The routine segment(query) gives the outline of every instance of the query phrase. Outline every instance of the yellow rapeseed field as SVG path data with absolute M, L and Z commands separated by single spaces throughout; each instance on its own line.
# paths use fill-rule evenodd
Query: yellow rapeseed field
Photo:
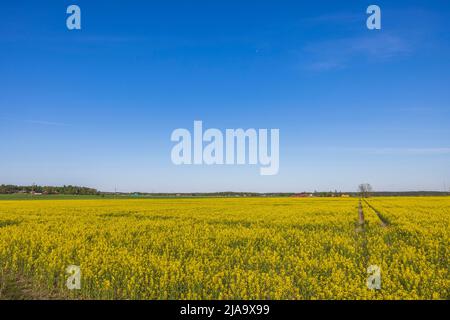
M 3 275 L 15 275 L 30 281 L 34 290 L 50 290 L 65 298 L 98 299 L 450 299 L 449 256 L 450 197 L 370 198 L 363 202 L 365 225 L 358 226 L 358 198 L 215 198 L 193 199 L 127 199 L 0 201 L 0 269 Z M 70 265 L 79 266 L 81 271 L 81 290 L 68 290 L 66 286 L 66 268 Z M 366 286 L 368 265 L 378 265 L 381 271 L 381 289 L 376 291 Z

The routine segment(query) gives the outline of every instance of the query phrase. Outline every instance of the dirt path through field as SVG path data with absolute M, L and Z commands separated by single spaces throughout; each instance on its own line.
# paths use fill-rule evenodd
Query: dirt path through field
M 365 203 L 373 210 L 379 219 L 382 226 L 385 227 L 389 226 L 389 221 L 375 208 L 366 200 L 364 198 Z
M 364 213 L 363 213 L 361 200 L 359 201 L 358 210 L 359 224 L 362 225 L 364 224 Z
M 0 300 L 46 300 L 59 299 L 64 298 L 46 290 L 37 290 L 35 287 L 34 289 L 31 281 L 25 277 L 21 276 L 15 276 L 11 274 L 0 274 Z
M 361 270 L 365 270 L 367 266 L 369 261 L 370 255 L 368 247 L 368 241 L 366 231 L 366 223 L 365 219 L 361 199 L 358 205 L 358 219 L 356 223 L 356 241 L 361 260 Z

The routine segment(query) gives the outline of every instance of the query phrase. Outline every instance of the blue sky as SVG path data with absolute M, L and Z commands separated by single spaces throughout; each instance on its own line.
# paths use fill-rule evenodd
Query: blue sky
M 0 146 L 0 183 L 61 185 L 74 184 L 90 186 L 105 190 L 161 192 L 216 191 L 252 191 L 355 190 L 360 182 L 370 182 L 376 190 L 440 190 L 450 187 L 450 3 L 445 1 L 239 1 L 10 1 L 0 3 Z M 280 128 L 280 171 L 276 176 L 259 176 L 259 166 L 174 166 L 170 160 L 171 132 L 177 128 L 192 128 L 194 120 L 202 120 L 205 128 Z M 371 4 L 380 5 L 382 12 L 382 30 L 369 31 L 366 27 L 366 7 Z M 66 27 L 66 7 L 71 4 L 79 4 L 82 14 L 82 30 L 69 31 Z

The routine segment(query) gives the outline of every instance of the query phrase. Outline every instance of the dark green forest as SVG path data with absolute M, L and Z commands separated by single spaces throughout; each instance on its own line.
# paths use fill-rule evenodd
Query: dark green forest
M 101 193 L 97 190 L 92 188 L 76 186 L 69 185 L 59 186 L 44 186 L 34 185 L 28 186 L 8 185 L 2 184 L 0 187 L 0 194 L 30 193 L 53 194 L 59 194 L 82 195 L 97 195 Z

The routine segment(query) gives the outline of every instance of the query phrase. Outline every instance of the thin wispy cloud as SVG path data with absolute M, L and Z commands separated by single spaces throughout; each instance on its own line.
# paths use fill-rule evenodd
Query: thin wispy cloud
M 396 56 L 408 54 L 412 52 L 413 48 L 411 43 L 407 40 L 397 35 L 387 34 L 383 33 L 375 36 L 369 36 L 352 39 L 345 41 L 344 45 L 348 45 L 347 50 L 349 54 L 362 54 L 370 57 L 371 58 L 390 58 Z
M 80 42 L 91 43 L 122 43 L 137 42 L 148 41 L 149 39 L 148 37 L 133 35 L 128 35 L 124 36 L 118 35 L 102 35 L 99 34 L 95 35 L 85 35 L 79 36 L 76 40 Z
M 383 155 L 406 155 L 404 156 L 413 155 L 445 155 L 450 154 L 450 148 L 376 148 L 374 149 L 370 149 L 366 150 L 368 154 Z
M 398 147 L 394 148 L 385 148 L 355 147 L 331 147 L 324 149 L 328 152 L 351 153 L 355 153 L 369 155 L 381 155 L 404 156 L 429 156 L 446 155 L 450 155 L 450 147 L 445 147 L 423 148 L 418 147 L 410 148 L 411 147 L 405 148 Z
M 402 56 L 406 56 L 413 52 L 414 47 L 411 41 L 398 35 L 386 33 L 381 33 L 376 35 L 370 34 L 361 36 L 337 39 L 326 40 L 308 44 L 304 48 L 304 52 L 307 58 L 309 57 L 311 61 L 306 66 L 306 68 L 317 71 L 326 71 L 334 69 L 346 68 L 350 63 L 356 59 L 360 59 L 367 62 L 385 61 Z
M 367 15 L 356 12 L 332 12 L 305 19 L 303 22 L 313 27 L 317 26 L 331 28 L 329 35 L 337 34 L 333 31 L 338 30 L 340 34 L 349 34 L 348 37 L 337 37 L 310 42 L 303 47 L 302 54 L 303 68 L 314 71 L 328 71 L 346 68 L 357 62 L 366 63 L 381 63 L 410 56 L 422 49 L 431 49 L 442 46 L 442 38 L 439 38 L 439 31 L 446 26 L 444 16 L 439 13 L 418 8 L 407 8 L 401 10 L 393 8 L 383 11 L 382 29 L 375 31 L 366 30 L 366 23 Z
M 43 121 L 41 120 L 25 120 L 26 123 L 38 125 L 47 126 L 58 126 L 56 127 L 70 126 L 69 124 L 60 122 Z
M 360 22 L 365 20 L 365 16 L 360 13 L 350 12 L 331 12 L 333 13 L 328 13 L 321 15 L 304 19 L 303 20 L 304 23 L 315 24 L 315 25 L 327 23 L 325 24 L 339 24 L 344 23 L 346 24 L 354 22 Z

